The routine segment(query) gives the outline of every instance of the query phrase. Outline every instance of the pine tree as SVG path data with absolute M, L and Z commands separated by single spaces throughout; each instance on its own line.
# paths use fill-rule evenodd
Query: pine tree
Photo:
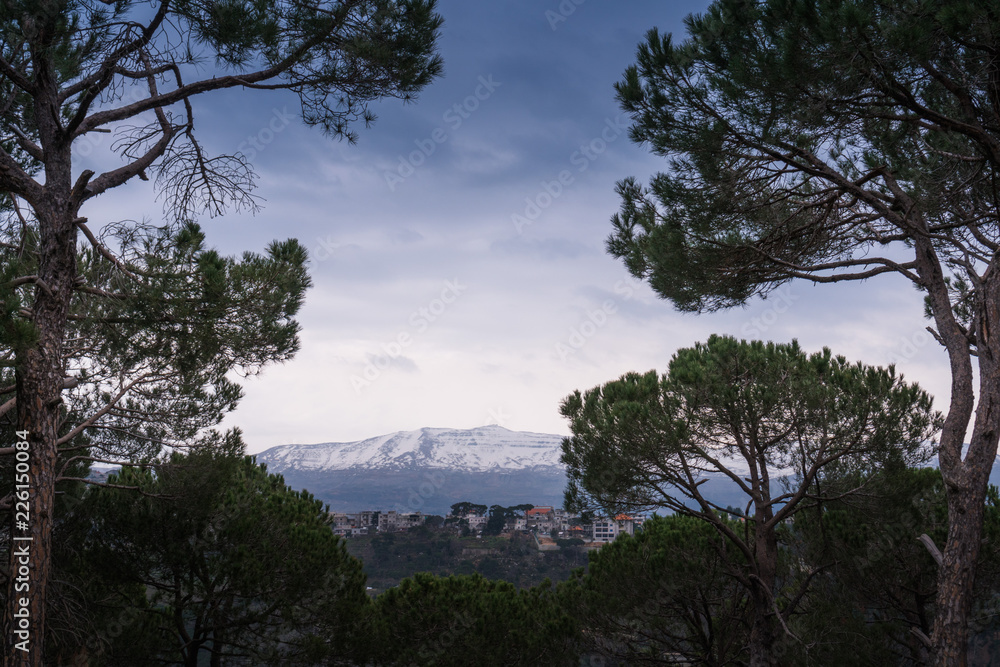
M 332 533 L 327 507 L 306 492 L 290 490 L 279 475 L 272 475 L 243 453 L 243 444 L 237 433 L 231 433 L 186 455 L 175 454 L 153 474 L 148 468 L 125 468 L 112 479 L 115 485 L 137 488 L 94 488 L 74 511 L 83 526 L 74 576 L 78 584 L 90 590 L 81 605 L 91 604 L 88 598 L 116 600 L 111 613 L 76 645 L 60 646 L 60 653 L 119 663 L 161 661 L 195 667 L 200 664 L 222 665 L 236 660 L 256 664 L 312 664 L 349 658 L 356 636 L 356 625 L 370 603 L 365 593 L 365 579 L 360 561 L 348 555 L 343 541 Z M 128 619 L 116 638 L 109 637 L 110 625 Z
M 554 593 L 547 584 L 528 590 L 519 590 L 511 583 L 486 579 L 479 575 L 439 577 L 419 572 L 377 597 L 369 623 L 370 655 L 368 664 L 455 667 L 473 664 L 488 667 L 551 665 L 568 667 L 579 663 L 577 625 L 561 606 Z
M 795 592 L 778 589 L 779 529 L 810 503 L 861 491 L 886 469 L 924 461 L 931 454 L 925 443 L 940 425 L 928 395 L 915 384 L 907 384 L 891 370 L 850 363 L 827 350 L 807 356 L 796 343 L 780 345 L 713 336 L 705 343 L 676 352 L 662 380 L 653 370 L 643 375 L 633 373 L 564 400 L 561 413 L 569 419 L 572 436 L 564 440 L 562 460 L 568 467 L 567 507 L 575 510 L 601 508 L 611 515 L 662 507 L 706 522 L 740 555 L 729 571 L 750 598 L 749 662 L 754 666 L 776 665 L 785 626 L 819 567 L 807 574 Z M 742 530 L 724 517 L 730 511 L 712 500 L 702 488 L 706 471 L 723 475 L 747 497 L 741 510 Z M 857 479 L 853 487 L 836 483 L 850 472 Z
M 986 490 L 1000 436 L 1000 325 L 1000 260 L 996 184 L 1000 161 L 1000 94 L 995 36 L 1000 30 L 1000 5 L 995 1 L 952 0 L 941 2 L 862 0 L 718 0 L 702 15 L 687 19 L 687 39 L 681 42 L 652 30 L 617 89 L 622 108 L 633 116 L 632 138 L 668 160 L 669 168 L 645 186 L 630 178 L 618 184 L 622 201 L 608 248 L 681 310 L 704 311 L 738 305 L 796 278 L 821 283 L 862 280 L 893 272 L 925 292 L 933 335 L 948 355 L 951 369 L 951 400 L 941 437 L 940 462 L 949 501 L 949 527 L 936 603 L 939 612 L 931 639 L 937 665 L 964 665 Z
M 15 0 L 0 4 L 0 190 L 6 231 L 0 264 L 2 314 L 0 348 L 3 361 L 2 411 L 16 411 L 16 431 L 26 436 L 2 451 L 13 462 L 17 446 L 26 447 L 29 483 L 28 522 L 11 524 L 14 537 L 27 538 L 11 551 L 9 575 L 19 566 L 16 551 L 27 547 L 31 563 L 26 590 L 16 591 L 14 578 L 9 576 L 3 635 L 5 664 L 41 666 L 49 578 L 60 441 L 82 424 L 85 438 L 109 410 L 141 410 L 148 394 L 127 383 L 119 391 L 94 388 L 102 407 L 67 424 L 63 393 L 81 380 L 68 372 L 67 350 L 77 343 L 71 328 L 82 295 L 103 297 L 101 308 L 115 309 L 119 294 L 182 292 L 184 285 L 159 283 L 157 274 L 144 275 L 91 227 L 83 212 L 88 201 L 135 179 L 151 179 L 164 199 L 168 219 L 185 222 L 200 214 L 255 207 L 253 172 L 245 154 L 211 157 L 196 137 L 192 98 L 231 88 L 292 91 L 300 97 L 303 120 L 331 135 L 355 141 L 354 123 L 374 120 L 368 103 L 387 96 L 409 99 L 441 72 L 441 62 L 435 51 L 440 19 L 431 0 L 348 0 L 344 2 L 276 0 L 218 2 L 34 0 Z M 205 355 L 230 353 L 226 341 L 216 350 L 196 347 L 203 341 L 186 328 L 203 326 L 172 312 L 180 301 L 149 302 L 124 298 L 140 309 L 133 323 L 145 317 L 145 332 L 110 319 L 92 318 L 102 326 L 135 334 L 136 348 L 178 354 L 183 364 L 196 365 Z M 101 173 L 73 168 L 73 145 L 108 130 L 116 134 L 113 147 L 122 161 Z M 94 285 L 78 261 L 78 239 L 108 264 L 99 271 L 116 277 Z M 199 297 L 211 304 L 226 268 L 206 257 L 198 267 L 205 292 Z M 14 646 L 15 613 L 29 619 L 31 643 Z M 276 244 L 269 253 L 275 260 L 297 262 L 298 246 Z M 231 401 L 236 394 L 221 376 L 211 382 L 225 391 L 209 400 Z M 260 351 L 261 358 L 280 359 L 287 340 Z M 188 388 L 165 389 L 183 406 Z M 133 228 L 119 227 L 127 248 Z M 206 60 L 216 66 L 209 75 L 200 66 Z M 160 326 L 178 338 L 156 335 Z M 208 308 L 196 315 L 206 319 L 213 314 Z M 154 373 L 160 356 L 149 359 Z
M 728 572 L 743 559 L 709 524 L 692 517 L 675 515 L 648 519 L 635 536 L 624 535 L 590 554 L 587 571 L 560 586 L 559 593 L 565 607 L 580 622 L 584 644 L 590 652 L 622 664 L 678 664 L 683 661 L 708 667 L 719 667 L 746 661 L 748 596 Z

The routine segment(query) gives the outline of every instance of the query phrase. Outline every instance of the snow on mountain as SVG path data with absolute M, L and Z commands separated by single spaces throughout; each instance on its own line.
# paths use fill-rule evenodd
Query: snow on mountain
M 524 470 L 541 467 L 562 467 L 559 461 L 562 436 L 555 435 L 512 431 L 496 425 L 492 425 L 466 430 L 439 428 L 425 428 L 414 431 L 402 431 L 354 442 L 305 445 L 286 445 L 271 448 L 257 455 L 257 460 L 276 472 L 291 470 L 302 471 L 326 471 L 360 469 L 379 469 L 396 470 L 412 468 L 435 468 L 481 472 L 512 470 Z

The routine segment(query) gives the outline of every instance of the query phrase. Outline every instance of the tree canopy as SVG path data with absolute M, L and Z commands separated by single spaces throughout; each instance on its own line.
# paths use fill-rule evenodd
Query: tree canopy
M 17 0 L 0 5 L 0 208 L 3 236 L 0 240 L 0 342 L 2 411 L 16 411 L 16 431 L 24 435 L 29 519 L 9 526 L 28 546 L 32 563 L 27 590 L 16 596 L 9 576 L 4 619 L 5 664 L 41 666 L 56 490 L 60 475 L 60 443 L 79 435 L 73 446 L 88 447 L 87 437 L 110 447 L 122 423 L 133 425 L 137 415 L 167 415 L 172 400 L 187 418 L 165 420 L 183 425 L 176 441 L 198 425 L 197 402 L 210 421 L 239 394 L 218 363 L 199 372 L 203 359 L 228 358 L 230 365 L 253 369 L 294 352 L 296 328 L 290 321 L 305 286 L 302 249 L 293 242 L 272 245 L 268 258 L 246 257 L 242 267 L 196 249 L 198 234 L 185 226 L 197 216 L 258 207 L 255 176 L 247 154 L 210 155 L 197 137 L 193 99 L 227 89 L 290 91 L 299 97 L 302 120 L 331 136 L 356 140 L 356 124 L 372 122 L 371 102 L 388 97 L 410 99 L 442 71 L 436 45 L 441 22 L 433 0 L 273 0 L 224 2 Z M 172 231 L 148 234 L 137 224 L 87 220 L 85 203 L 136 179 L 151 180 Z M 111 156 L 88 170 L 74 164 L 74 150 L 97 133 L 112 133 Z M 147 243 L 174 245 L 178 253 L 153 266 L 128 254 Z M 11 639 L 16 614 L 29 618 L 35 644 L 18 650 Z M 65 419 L 64 394 L 76 387 L 90 396 L 73 403 L 94 410 Z M 101 374 L 117 363 L 142 376 L 101 377 L 86 387 L 84 370 Z M 299 265 L 298 271 L 277 271 L 274 284 L 264 275 L 277 264 Z M 153 427 L 138 439 L 154 442 L 172 429 Z M 90 249 L 92 262 L 79 262 L 78 239 Z M 88 326 L 74 329 L 84 300 Z M 77 352 L 84 368 L 67 375 Z M 174 262 L 191 270 L 185 274 L 164 269 Z M 243 351 L 231 336 L 250 334 Z M 150 379 L 166 364 L 168 379 Z M 226 283 L 238 286 L 226 297 Z M 12 550 L 9 568 L 18 567 Z M 199 280 L 184 284 L 183 274 Z
M 928 395 L 915 384 L 907 384 L 891 370 L 850 363 L 827 350 L 807 356 L 796 343 L 781 345 L 713 336 L 704 344 L 677 351 L 662 379 L 654 372 L 627 375 L 581 394 L 577 391 L 564 401 L 561 412 L 569 419 L 572 436 L 563 440 L 563 457 L 569 480 L 565 503 L 572 509 L 602 507 L 609 515 L 661 507 L 705 521 L 743 558 L 739 564 L 729 558 L 730 574 L 751 597 L 750 665 L 776 665 L 779 638 L 775 625 L 786 623 L 820 565 L 804 578 L 798 590 L 781 591 L 778 586 L 778 529 L 805 507 L 861 491 L 887 471 L 927 460 L 932 450 L 928 442 L 941 423 Z M 702 490 L 708 474 L 723 476 L 745 494 L 745 507 L 739 509 L 744 528 L 733 525 L 726 515 L 731 513 Z M 779 614 L 775 606 L 782 597 L 785 601 Z
M 463 501 L 450 506 L 452 516 L 459 516 L 469 514 L 474 514 L 477 516 L 483 516 L 487 513 L 488 507 L 487 505 L 477 504 L 467 501 Z
M 507 523 L 519 517 L 523 517 L 526 511 L 534 508 L 532 504 L 521 504 L 516 506 L 506 507 L 492 504 L 489 508 L 489 517 L 483 529 L 484 535 L 498 535 L 502 533 Z
M 583 645 L 595 654 L 626 664 L 677 664 L 678 659 L 709 667 L 720 667 L 746 660 L 748 596 L 729 574 L 730 560 L 742 558 L 740 554 L 720 543 L 720 537 L 710 525 L 691 517 L 675 515 L 648 519 L 636 536 L 624 535 L 590 554 L 587 571 L 561 585 L 559 592 L 567 608 L 576 618 L 582 629 Z
M 486 579 L 479 575 L 439 577 L 427 574 L 417 574 L 375 598 L 370 635 L 373 661 L 378 665 L 434 665 L 442 667 L 473 664 L 486 666 L 577 665 L 579 660 L 576 642 L 578 626 L 560 605 L 553 591 L 546 585 L 519 591 L 513 584 Z
M 713 517 L 728 510 L 700 493 L 701 480 L 706 473 L 724 475 L 747 496 L 746 517 L 761 511 L 772 511 L 775 525 L 795 512 L 798 503 L 817 494 L 816 482 L 839 477 L 845 469 L 860 473 L 863 479 L 878 476 L 884 468 L 925 462 L 933 451 L 929 444 L 941 417 L 932 410 L 930 397 L 918 385 L 906 383 L 891 370 L 850 363 L 827 350 L 809 355 L 795 343 L 780 345 L 713 335 L 706 343 L 677 351 L 662 378 L 655 372 L 633 373 L 582 393 L 577 391 L 565 399 L 560 410 L 570 421 L 571 437 L 564 439 L 562 460 L 568 467 L 567 506 L 577 510 L 602 509 L 608 513 L 637 512 L 663 507 L 678 512 Z M 791 488 L 779 494 L 783 482 Z
M 963 664 L 986 490 L 1000 433 L 1000 340 L 992 334 L 1000 325 L 1000 239 L 996 186 L 1000 157 L 1000 113 L 995 36 L 1000 28 L 1000 4 L 967 0 L 940 2 L 865 0 L 718 0 L 702 15 L 688 17 L 684 41 L 651 30 L 616 90 L 623 109 L 633 117 L 631 137 L 667 160 L 667 168 L 645 185 L 628 178 L 617 186 L 623 204 L 607 246 L 630 270 L 682 310 L 702 311 L 735 306 L 795 278 L 821 283 L 868 279 L 888 272 L 902 276 L 924 292 L 934 336 L 947 352 L 952 372 L 951 401 L 941 435 L 940 464 L 949 498 L 949 526 L 937 603 L 944 610 L 933 633 L 937 664 Z
M 112 483 L 139 489 L 93 488 L 74 509 L 77 543 L 66 549 L 76 557 L 62 564 L 86 594 L 80 605 L 91 610 L 88 632 L 63 638 L 59 653 L 118 663 L 226 664 L 240 660 L 261 664 L 310 664 L 349 657 L 358 623 L 368 605 L 361 563 L 347 554 L 344 543 L 330 529 L 327 507 L 304 492 L 290 490 L 279 475 L 272 475 L 243 453 L 243 445 L 237 433 L 230 433 L 222 442 L 174 457 L 154 474 L 147 468 L 125 468 L 112 478 Z M 108 630 L 111 623 L 128 626 L 112 637 Z

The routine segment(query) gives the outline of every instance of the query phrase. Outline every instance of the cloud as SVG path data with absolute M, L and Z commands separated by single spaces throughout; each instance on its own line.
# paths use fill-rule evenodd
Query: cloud
M 562 259 L 576 259 L 586 255 L 593 255 L 597 254 L 593 248 L 583 243 L 573 239 L 560 238 L 534 239 L 521 236 L 515 236 L 510 238 L 493 241 L 490 245 L 491 251 L 505 257 L 549 260 Z
M 388 359 L 387 367 L 407 373 L 418 373 L 419 369 L 415 361 L 409 357 L 399 355 L 391 356 L 369 353 L 365 356 L 368 364 L 372 364 L 380 366 Z

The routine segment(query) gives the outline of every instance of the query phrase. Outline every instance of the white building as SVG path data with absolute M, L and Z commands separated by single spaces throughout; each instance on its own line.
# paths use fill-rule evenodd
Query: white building
M 593 524 L 593 542 L 610 542 L 615 540 L 619 535 L 624 534 L 633 535 L 636 528 L 641 527 L 645 520 L 645 517 L 631 517 L 622 513 L 612 519 L 603 517 L 595 520 Z

